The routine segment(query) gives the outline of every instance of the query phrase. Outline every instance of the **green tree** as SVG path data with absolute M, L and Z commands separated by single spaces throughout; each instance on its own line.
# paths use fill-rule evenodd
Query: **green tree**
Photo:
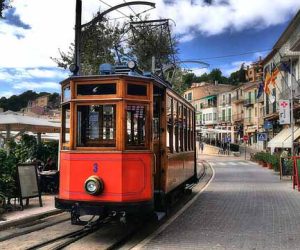
M 11 7 L 10 4 L 11 0 L 0 0 L 0 19 L 3 18 L 4 18 L 4 17 L 3 13 L 5 9 L 7 9 Z
M 177 46 L 178 42 L 175 36 L 172 35 L 168 28 L 166 28 L 166 24 L 158 25 L 154 29 L 152 23 L 135 26 L 132 26 L 131 31 L 128 37 L 128 43 L 129 55 L 133 56 L 137 61 L 140 68 L 144 70 L 150 71 L 152 66 L 152 57 L 155 57 L 155 63 L 156 69 L 163 65 L 168 65 L 174 63 L 173 58 L 178 52 Z M 147 21 L 149 17 L 145 17 L 142 21 Z
M 119 25 L 113 26 L 107 22 L 100 22 L 93 26 L 86 27 L 82 32 L 81 43 L 81 55 L 80 53 L 81 61 L 81 75 L 98 74 L 99 69 L 99 65 L 103 63 L 113 63 L 115 56 L 113 52 L 115 46 L 121 38 L 122 30 Z M 63 52 L 59 50 L 60 56 L 59 58 L 50 58 L 57 63 L 58 67 L 61 67 L 65 69 L 71 64 L 74 63 L 74 44 L 70 44 L 68 52 Z
M 101 22 L 94 26 L 89 27 L 82 31 L 81 48 L 81 75 L 94 74 L 98 74 L 98 68 L 101 63 L 114 63 L 116 57 L 114 52 L 118 49 L 119 54 L 121 58 L 121 62 L 125 62 L 132 58 L 136 60 L 140 68 L 144 70 L 151 70 L 152 60 L 152 56 L 154 56 L 158 65 L 169 64 L 172 60 L 172 56 L 177 52 L 176 47 L 176 40 L 174 37 L 170 40 L 169 33 L 165 30 L 149 28 L 146 24 L 139 27 L 132 28 L 130 32 L 126 32 L 124 28 L 119 25 L 112 26 L 109 22 Z M 66 52 L 59 51 L 61 57 L 57 58 L 51 58 L 56 62 L 58 66 L 66 69 L 70 64 L 74 62 L 74 45 L 71 44 L 68 51 Z M 122 47 L 119 46 L 121 40 L 126 40 L 127 42 L 122 42 Z

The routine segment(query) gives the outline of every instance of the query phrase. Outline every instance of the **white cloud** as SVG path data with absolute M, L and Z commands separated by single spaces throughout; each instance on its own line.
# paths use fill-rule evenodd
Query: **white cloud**
M 42 69 L 34 68 L 36 69 L 31 69 L 27 70 L 31 77 L 46 78 L 65 78 L 69 75 L 67 73 L 56 70 Z
M 225 67 L 221 67 L 221 72 L 222 70 L 223 75 L 228 76 L 230 76 L 230 74 L 240 69 L 242 64 L 244 64 L 244 67 L 250 66 L 253 62 L 251 61 L 235 61 L 231 63 L 228 65 L 223 66 Z
M 13 92 L 14 91 L 1 91 L 0 94 L 0 98 L 3 97 L 9 98 L 11 96 L 17 93 Z
M 17 90 L 51 90 L 56 91 L 60 90 L 60 86 L 59 83 L 53 82 L 43 82 L 39 83 L 35 82 L 20 82 L 13 85 L 13 88 Z
M 26 30 L 0 22 L 0 42 L 1 40 L 0 52 L 1 58 L 0 63 L 0 67 L 17 67 L 21 68 L 36 67 L 55 67 L 56 65 L 49 57 L 59 57 L 58 48 L 64 51 L 68 50 L 70 43 L 74 41 L 75 0 L 47 0 L 49 1 L 26 0 L 22 1 L 13 1 L 13 6 L 16 7 L 16 13 L 24 23 L 29 25 L 32 28 Z M 191 41 L 194 37 L 195 32 L 200 32 L 207 35 L 219 34 L 229 30 L 241 30 L 255 27 L 260 28 L 278 24 L 285 21 L 300 8 L 300 0 L 254 0 L 250 1 L 234 0 L 227 0 L 228 4 L 221 4 L 225 1 L 214 1 L 212 5 L 204 4 L 204 0 L 178 0 L 168 4 L 162 0 L 156 0 L 156 9 L 149 12 L 152 18 L 171 18 L 177 23 L 173 29 L 175 33 L 181 36 L 181 42 Z M 88 0 L 83 2 L 83 23 L 90 21 L 92 17 L 101 7 L 100 11 L 109 8 L 97 0 Z M 149 8 L 145 6 L 132 6 L 136 13 Z M 123 0 L 112 0 L 106 2 L 113 6 L 117 4 L 124 3 Z M 132 14 L 131 10 L 127 7 L 119 10 L 126 15 Z M 110 14 L 111 17 L 119 17 L 123 15 L 115 11 Z M 20 35 L 18 38 L 16 34 Z
M 228 0 L 226 4 L 222 3 L 225 1 L 213 1 L 213 4 L 209 5 L 200 0 L 196 1 L 184 0 L 177 1 L 170 5 L 168 5 L 161 0 L 158 3 L 157 13 L 164 13 L 164 16 L 174 19 L 176 23 L 175 31 L 180 34 L 187 34 L 191 27 L 195 30 L 207 35 L 213 35 L 222 33 L 229 30 L 234 30 L 238 31 L 251 28 L 264 28 L 272 25 L 276 25 L 282 23 L 288 19 L 290 15 L 296 13 L 300 6 L 300 0 L 272 0 L 253 0 L 249 1 L 235 0 Z
M 211 71 L 207 68 L 191 68 L 192 72 L 197 76 L 200 76 L 205 73 L 209 73 Z

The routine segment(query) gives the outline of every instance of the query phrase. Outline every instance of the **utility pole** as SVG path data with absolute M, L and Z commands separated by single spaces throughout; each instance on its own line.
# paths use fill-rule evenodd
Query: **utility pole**
M 73 71 L 71 70 L 75 75 L 80 75 L 80 56 L 81 38 L 82 28 L 95 25 L 99 22 L 102 21 L 104 16 L 109 13 L 123 7 L 135 5 L 143 5 L 150 6 L 155 9 L 155 3 L 153 3 L 146 1 L 137 1 L 125 2 L 118 5 L 112 7 L 106 10 L 101 13 L 98 12 L 96 16 L 90 21 L 84 24 L 80 23 L 82 22 L 82 0 L 76 0 L 75 24 L 75 53 L 74 58 L 75 56 L 75 67 Z
M 291 146 L 291 155 L 293 158 L 294 154 L 294 123 L 293 106 L 294 95 L 293 82 L 292 72 L 293 68 L 292 68 L 293 66 L 292 59 L 290 59 L 290 92 L 290 108 L 291 126 L 291 141 L 292 139 Z

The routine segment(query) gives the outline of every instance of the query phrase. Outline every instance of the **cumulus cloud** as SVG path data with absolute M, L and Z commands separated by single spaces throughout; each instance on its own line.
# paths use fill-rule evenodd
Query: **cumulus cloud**
M 14 92 L 12 91 L 0 91 L 0 97 L 4 97 L 8 98 L 17 93 Z
M 200 76 L 205 73 L 209 73 L 210 71 L 210 69 L 206 68 L 191 68 L 192 72 L 197 76 Z
M 13 85 L 13 88 L 17 90 L 42 90 L 54 90 L 58 91 L 60 88 L 60 87 L 59 83 L 55 82 L 44 82 L 40 83 L 34 82 L 21 82 Z
M 300 6 L 300 0 L 275 0 L 271 1 L 267 0 L 253 0 L 249 1 L 233 0 L 222 1 L 220 0 L 211 1 L 197 0 L 193 1 L 187 0 L 174 1 L 170 3 L 162 0 L 158 2 L 158 14 L 162 12 L 164 16 L 174 19 L 176 23 L 175 31 L 180 34 L 187 34 L 190 28 L 192 27 L 199 32 L 207 36 L 219 34 L 228 31 L 240 31 L 244 29 L 256 28 L 259 29 L 282 23 L 288 20 L 292 14 L 296 13 Z
M 0 21 L 0 39 L 1 43 L 0 50 L 1 58 L 0 63 L 0 67 L 54 67 L 57 65 L 49 58 L 59 56 L 58 49 L 64 51 L 68 50 L 70 43 L 74 41 L 75 0 L 47 0 L 41 1 L 31 0 L 13 1 L 14 8 L 5 14 L 10 14 L 10 22 Z M 285 21 L 300 8 L 300 0 L 274 0 L 271 2 L 268 0 L 254 0 L 250 1 L 234 0 L 213 0 L 209 1 L 205 0 L 172 0 L 167 1 L 163 0 L 156 0 L 156 9 L 146 13 L 151 15 L 151 18 L 169 18 L 175 21 L 176 25 L 172 29 L 180 38 L 180 42 L 187 42 L 193 39 L 198 32 L 208 36 L 222 33 L 228 31 L 240 31 L 244 29 L 255 28 L 262 28 L 281 23 Z M 97 11 L 101 11 L 110 8 L 97 0 L 91 0 L 87 1 L 83 1 L 83 23 L 90 21 Z M 143 6 L 131 6 L 136 13 L 146 10 L 149 7 Z M 133 14 L 130 8 L 126 7 L 119 10 L 127 16 Z M 122 0 L 111 0 L 106 2 L 113 6 L 125 2 Z M 107 17 L 116 18 L 122 16 L 118 11 L 114 11 Z M 118 19 L 119 22 L 125 19 Z
M 225 76 L 230 76 L 230 74 L 240 69 L 242 64 L 244 64 L 244 67 L 250 66 L 253 62 L 251 61 L 242 61 L 238 60 L 240 61 L 235 61 L 230 63 L 230 64 L 225 65 L 222 67 L 221 68 L 222 71 Z

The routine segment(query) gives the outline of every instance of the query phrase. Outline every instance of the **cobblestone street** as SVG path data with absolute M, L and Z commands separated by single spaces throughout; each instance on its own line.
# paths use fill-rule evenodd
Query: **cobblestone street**
M 278 175 L 271 170 L 266 169 L 251 162 L 229 158 L 216 158 L 208 160 L 215 170 L 215 177 L 208 187 L 188 209 L 164 230 L 149 241 L 144 247 L 151 249 L 300 249 L 300 193 L 292 189 L 292 185 L 291 181 L 287 179 L 280 181 Z

